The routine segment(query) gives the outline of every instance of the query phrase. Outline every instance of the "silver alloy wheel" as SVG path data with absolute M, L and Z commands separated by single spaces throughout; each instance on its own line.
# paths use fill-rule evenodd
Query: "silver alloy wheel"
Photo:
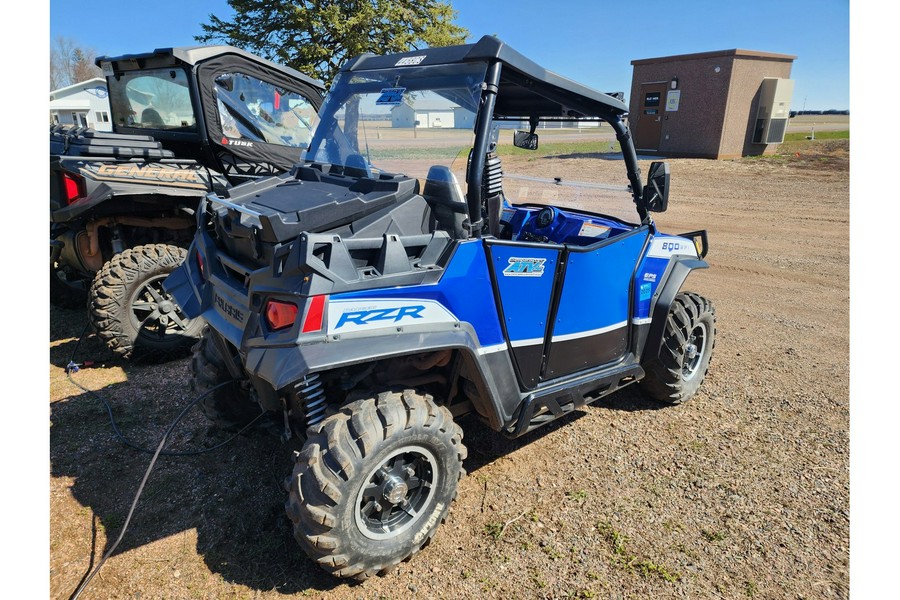
M 704 353 L 708 334 L 706 324 L 702 322 L 698 322 L 692 329 L 684 346 L 684 357 L 682 365 L 682 376 L 684 381 L 688 381 L 697 375 Z
M 370 539 L 383 540 L 393 538 L 413 526 L 420 518 L 434 495 L 438 482 L 438 471 L 436 457 L 428 450 L 420 446 L 405 446 L 394 451 L 367 475 L 357 496 L 354 513 L 356 524 L 362 534 Z

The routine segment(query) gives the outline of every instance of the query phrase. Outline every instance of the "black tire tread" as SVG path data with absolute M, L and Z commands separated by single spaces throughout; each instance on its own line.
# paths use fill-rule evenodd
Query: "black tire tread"
M 232 386 L 224 386 L 215 390 L 199 402 L 199 406 L 204 415 L 216 426 L 227 431 L 236 431 L 241 429 L 260 413 L 259 405 L 252 401 L 247 391 L 237 382 Z M 192 393 L 196 396 L 207 393 L 218 385 L 232 379 L 216 345 L 210 338 L 209 328 L 205 327 L 199 340 L 193 347 L 190 367 L 192 375 L 190 385 Z
M 468 453 L 462 442 L 462 431 L 446 408 L 437 406 L 431 397 L 411 390 L 400 392 L 383 392 L 376 397 L 354 401 L 342 407 L 340 411 L 307 431 L 307 443 L 298 457 L 291 481 L 289 498 L 286 503 L 286 512 L 293 524 L 295 537 L 307 555 L 334 576 L 362 580 L 388 571 L 401 562 L 407 560 L 429 543 L 437 528 L 432 528 L 428 535 L 407 554 L 387 564 L 368 564 L 361 559 L 353 563 L 335 529 L 338 517 L 336 508 L 346 500 L 343 485 L 360 467 L 362 460 L 398 431 L 418 426 L 434 431 L 435 435 L 448 436 L 456 450 L 459 463 L 459 481 L 465 474 L 462 464 Z M 449 510 L 449 502 L 439 521 L 443 523 Z M 455 490 L 451 502 L 456 496 Z
M 681 373 L 681 349 L 694 324 L 701 319 L 709 318 L 711 322 L 709 358 L 702 372 L 697 374 L 697 381 L 701 382 L 705 377 L 711 363 L 715 346 L 716 321 L 715 310 L 711 302 L 701 295 L 691 292 L 680 292 L 674 299 L 668 315 L 664 334 L 658 357 L 648 360 L 642 365 L 645 371 L 645 376 L 640 383 L 641 390 L 648 396 L 658 401 L 674 405 L 680 404 L 691 398 L 699 385 L 686 386 Z
M 130 309 L 127 304 L 132 284 L 158 272 L 170 272 L 180 265 L 187 256 L 187 251 L 181 247 L 165 244 L 148 244 L 127 249 L 116 255 L 102 267 L 91 284 L 88 296 L 89 312 L 92 325 L 97 334 L 116 355 L 127 359 L 133 357 L 138 332 L 134 331 L 130 321 Z M 186 353 L 194 343 L 203 324 L 196 322 L 184 336 L 154 346 L 154 352 L 166 358 Z M 198 330 L 192 334 L 193 329 Z

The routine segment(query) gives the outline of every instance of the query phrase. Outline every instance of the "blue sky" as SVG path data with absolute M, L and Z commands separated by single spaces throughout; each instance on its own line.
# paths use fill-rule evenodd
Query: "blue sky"
M 702 0 L 622 2 L 596 0 L 452 0 L 460 25 L 468 27 L 472 41 L 485 34 L 494 34 L 545 68 L 603 91 L 629 91 L 632 72 L 630 60 L 678 54 L 738 48 L 796 55 L 791 78 L 796 80 L 793 109 L 810 109 L 849 108 L 849 0 L 760 0 L 740 2 Z M 149 51 L 155 48 L 197 44 L 193 38 L 211 13 L 224 18 L 232 13 L 225 0 L 188 1 L 182 0 L 154 0 L 148 3 L 134 3 L 120 0 L 92 0 L 88 2 L 56 0 L 50 1 L 50 40 L 63 35 L 106 55 Z

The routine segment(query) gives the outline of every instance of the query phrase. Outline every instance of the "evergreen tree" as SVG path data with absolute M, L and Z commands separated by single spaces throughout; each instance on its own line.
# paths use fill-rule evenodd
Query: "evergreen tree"
M 368 52 L 383 54 L 464 43 L 469 31 L 453 23 L 456 13 L 448 2 L 437 0 L 228 0 L 235 14 L 228 22 L 210 13 L 208 23 L 201 25 L 205 33 L 195 38 L 202 43 L 218 42 L 236 46 L 327 82 L 331 81 L 345 61 L 357 55 Z

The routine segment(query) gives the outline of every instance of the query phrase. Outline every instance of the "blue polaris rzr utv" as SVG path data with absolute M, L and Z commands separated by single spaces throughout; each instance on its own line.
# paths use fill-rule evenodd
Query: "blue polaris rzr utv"
M 194 351 L 192 366 L 194 390 L 211 393 L 201 405 L 206 415 L 222 427 L 238 429 L 255 420 L 304 441 L 289 482 L 286 508 L 299 544 L 325 571 L 360 580 L 389 569 L 425 546 L 447 514 L 467 455 L 456 418 L 472 412 L 493 429 L 513 438 L 635 382 L 654 400 L 677 405 L 694 395 L 707 373 L 717 328 L 711 302 L 680 287 L 691 270 L 705 268 L 706 231 L 672 236 L 658 233 L 650 213 L 666 210 L 669 174 L 666 163 L 653 163 L 643 186 L 621 96 L 601 93 L 545 70 L 492 36 L 476 43 L 386 56 L 363 55 L 348 62 L 333 83 L 301 161 L 290 173 L 237 186 L 205 201 L 197 212 L 197 231 L 187 259 L 164 284 L 190 318 L 203 316 L 209 325 Z M 496 149 L 503 136 L 520 148 L 538 148 L 538 126 L 545 137 L 587 136 L 611 129 L 621 148 L 621 162 L 588 158 L 592 174 L 616 173 L 620 182 L 571 184 L 560 175 L 539 178 L 541 165 L 525 152 L 509 149 L 509 164 L 531 166 L 531 174 L 505 173 Z

